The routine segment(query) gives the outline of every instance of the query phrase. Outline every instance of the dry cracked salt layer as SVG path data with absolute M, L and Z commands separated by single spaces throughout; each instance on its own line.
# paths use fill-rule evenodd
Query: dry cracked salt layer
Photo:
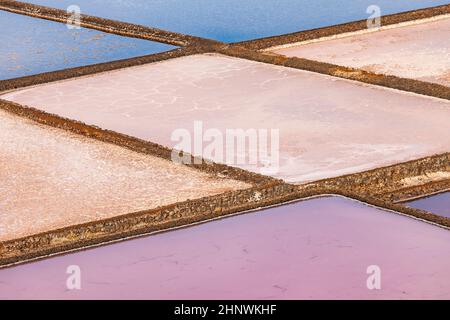
M 357 68 L 376 73 L 408 78 L 450 86 L 450 44 L 448 37 L 450 26 L 450 15 L 445 18 L 439 18 L 430 19 L 425 22 L 403 26 L 391 27 L 374 32 L 349 35 L 341 38 L 288 46 L 273 51 L 282 55 L 299 57 L 345 66 Z
M 449 191 L 427 197 L 404 203 L 410 207 L 414 208 L 428 211 L 442 216 L 450 218 L 450 191 Z
M 267 129 L 268 159 L 256 154 L 258 164 L 251 164 L 249 159 L 239 165 L 236 157 L 227 163 L 259 173 L 267 173 L 290 182 L 299 183 L 361 171 L 449 151 L 450 147 L 449 133 L 450 103 L 446 101 L 294 69 L 212 54 L 191 56 L 90 76 L 37 86 L 4 94 L 1 98 L 101 127 L 210 158 L 219 162 L 226 162 L 226 157 L 238 152 L 237 147 L 228 150 L 220 149 L 220 143 L 226 144 L 226 131 L 232 129 Z M 279 169 L 267 172 L 260 169 L 269 162 L 277 163 L 277 152 L 271 152 L 271 147 L 276 145 L 276 131 L 271 130 L 279 130 Z M 215 134 L 207 129 L 218 129 L 220 133 L 213 140 L 203 141 L 201 134 Z M 186 129 L 190 136 L 172 140 L 172 134 L 179 133 L 179 129 Z M 223 152 L 206 154 L 211 141 Z M 201 121 L 204 128 L 194 130 L 195 121 Z M 249 145 L 240 153 L 249 155 Z M 264 133 L 260 137 L 263 142 Z
M 0 10 L 0 39 L 2 44 L 0 48 L 0 80 L 8 79 L 92 64 L 117 60 L 167 51 L 176 48 L 172 46 L 145 40 L 123 37 L 85 28 L 69 30 L 65 24 L 11 13 Z
M 0 270 L 0 298 L 5 299 L 450 299 L 450 278 L 447 273 L 450 268 L 450 232 L 436 226 L 339 197 L 329 197 L 305 201 L 183 229 L 123 242 L 14 267 Z M 68 290 L 66 286 L 68 275 L 65 270 L 72 265 L 79 266 L 81 273 L 81 290 Z M 369 290 L 367 286 L 368 278 L 375 275 L 370 266 L 380 267 L 380 290 Z
M 171 204 L 189 199 L 193 199 L 247 187 L 245 183 L 226 179 L 217 179 L 204 173 L 155 157 L 137 153 L 121 147 L 72 134 L 62 130 L 39 125 L 0 110 L 0 191 L 0 242 L 60 228 Z

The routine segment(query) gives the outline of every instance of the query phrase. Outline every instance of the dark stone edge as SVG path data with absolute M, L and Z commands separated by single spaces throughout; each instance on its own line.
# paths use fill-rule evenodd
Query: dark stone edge
M 348 188 L 343 190 L 330 189 L 314 186 L 295 186 L 283 183 L 273 183 L 265 186 L 252 188 L 180 203 L 151 210 L 127 214 L 122 216 L 65 228 L 23 238 L 0 243 L 0 251 L 4 253 L 0 260 L 0 268 L 12 266 L 19 263 L 24 263 L 45 258 L 50 255 L 63 254 L 70 251 L 87 249 L 92 246 L 122 240 L 147 234 L 168 231 L 174 228 L 188 227 L 195 224 L 208 222 L 212 219 L 226 218 L 231 215 L 264 208 L 290 202 L 303 200 L 311 197 L 335 195 L 342 196 L 360 201 L 369 205 L 375 206 L 383 210 L 390 210 L 392 214 L 400 214 L 434 224 L 448 230 L 450 226 L 450 219 L 428 212 L 385 201 L 370 195 L 364 195 L 354 192 Z M 262 200 L 256 200 L 255 194 L 260 194 Z
M 354 193 L 370 195 L 387 201 L 391 201 L 390 197 L 386 199 L 383 195 L 394 193 L 399 190 L 403 190 L 408 187 L 403 184 L 401 180 L 408 178 L 422 176 L 437 172 L 450 172 L 450 152 L 426 157 L 392 165 L 365 171 L 353 174 L 349 174 L 333 178 L 323 179 L 300 186 L 308 188 L 319 188 L 331 190 L 335 192 L 339 190 L 348 190 Z M 409 186 L 415 188 L 419 186 Z
M 93 74 L 111 70 L 160 61 L 193 54 L 216 53 L 238 58 L 314 72 L 341 78 L 428 96 L 442 99 L 450 100 L 450 87 L 428 82 L 389 75 L 378 74 L 358 69 L 295 57 L 289 57 L 269 52 L 261 52 L 251 43 L 266 42 L 283 44 L 318 38 L 339 33 L 360 30 L 366 28 L 365 20 L 345 24 L 273 37 L 234 44 L 226 44 L 216 41 L 199 38 L 195 41 L 190 41 L 188 47 L 167 52 L 140 57 L 57 71 L 19 78 L 0 81 L 0 92 L 89 74 Z M 393 24 L 450 13 L 450 4 L 381 17 L 384 24 Z M 67 19 L 65 11 L 23 3 L 11 0 L 0 0 L 0 9 L 7 10 L 18 10 L 27 15 L 47 12 L 60 22 Z M 145 28 L 155 30 L 151 28 L 94 17 L 89 17 L 99 23 L 112 24 L 121 32 L 126 32 L 123 30 Z
M 96 74 L 130 67 L 159 62 L 171 59 L 197 54 L 205 53 L 211 50 L 206 46 L 190 46 L 188 47 L 180 48 L 165 52 L 113 61 L 71 68 L 22 77 L 4 80 L 0 80 L 0 94 L 8 91 L 36 85 L 48 83 L 78 77 Z
M 404 205 L 396 203 L 388 202 L 378 198 L 373 195 L 364 195 L 352 192 L 353 191 L 342 191 L 338 192 L 336 191 L 332 194 L 336 194 L 351 198 L 352 198 L 365 203 L 383 209 L 391 210 L 393 214 L 401 214 L 405 216 L 421 220 L 435 225 L 443 228 L 450 231 L 450 218 L 442 216 L 426 211 L 408 207 Z
M 406 176 L 419 172 L 430 172 L 443 163 L 437 164 L 433 160 L 443 159 L 448 162 L 448 153 L 405 163 L 299 186 L 293 191 L 293 186 L 271 178 L 253 174 L 246 171 L 217 164 L 197 167 L 197 169 L 252 183 L 253 188 L 185 202 L 142 212 L 128 214 L 118 217 L 53 231 L 47 233 L 0 243 L 0 249 L 25 241 L 32 246 L 21 246 L 18 254 L 5 258 L 0 258 L 0 266 L 36 258 L 128 237 L 188 225 L 213 218 L 224 217 L 230 214 L 323 194 L 335 194 L 353 198 L 372 205 L 392 210 L 448 228 L 450 224 L 450 219 L 378 198 L 375 194 L 381 185 L 386 186 L 398 172 L 394 169 L 406 165 L 409 169 L 400 174 Z M 298 58 L 288 58 L 275 54 L 255 52 L 238 45 L 226 45 L 198 38 L 192 41 L 193 46 L 163 53 L 52 72 L 15 79 L 0 81 L 0 92 L 38 84 L 165 60 L 197 53 L 215 52 L 246 59 L 301 69 L 394 88 L 446 99 L 450 97 L 446 87 L 419 81 L 375 74 L 354 69 Z M 148 142 L 53 115 L 31 108 L 21 106 L 4 100 L 0 100 L 0 108 L 46 125 L 60 128 L 110 143 L 114 143 L 133 150 L 158 156 L 167 159 L 167 153 L 170 149 Z M 93 228 L 97 230 L 135 226 L 130 219 L 149 219 L 155 222 L 156 217 L 161 217 L 159 223 L 146 225 L 140 229 L 103 234 L 99 233 L 95 239 L 72 240 L 64 244 L 42 247 L 43 243 L 59 232 L 70 234 L 88 232 Z M 100 20 L 100 28 L 105 28 L 110 22 L 117 23 L 118 31 L 108 32 L 130 36 L 142 26 L 132 25 L 94 17 L 85 16 L 85 24 L 93 23 L 89 27 L 98 28 L 94 25 Z M 32 4 L 27 9 L 19 8 L 19 13 L 62 22 L 68 17 L 63 18 L 64 11 L 48 8 L 44 11 L 45 18 L 40 11 L 43 7 L 37 6 L 37 12 L 33 12 Z M 405 21 L 423 18 L 427 14 L 431 16 L 444 13 L 436 13 L 438 8 L 445 7 L 447 11 L 450 5 L 425 9 L 397 15 L 408 14 L 410 18 Z M 248 203 L 234 204 L 212 210 L 214 201 L 221 203 L 227 199 L 237 199 L 243 196 Z M 256 191 L 271 194 L 260 201 L 252 201 Z M 16 10 L 3 8 L 4 4 L 20 4 L 16 1 L 0 0 L 0 8 L 9 11 Z M 370 183 L 361 184 L 361 175 L 372 179 Z M 208 210 L 190 215 L 202 206 L 207 206 Z M 189 216 L 176 216 L 187 207 Z M 162 219 L 169 216 L 169 212 L 177 219 L 170 221 Z M 144 27 L 149 30 L 142 32 L 157 32 L 162 30 Z M 172 41 L 156 40 L 156 36 L 152 40 L 180 45 Z M 340 25 L 329 28 L 342 28 Z M 274 38 L 285 38 L 289 35 Z
M 88 125 L 81 122 L 45 112 L 31 107 L 25 106 L 6 100 L 0 99 L 0 109 L 21 117 L 29 119 L 37 123 L 48 126 L 65 130 L 69 132 L 126 148 L 133 151 L 158 157 L 166 160 L 171 161 L 173 149 L 148 141 L 140 139 L 113 131 L 100 128 L 92 125 Z M 180 152 L 180 155 L 184 155 L 191 158 L 191 163 L 182 165 L 210 174 L 218 178 L 225 178 L 237 180 L 245 182 L 255 186 L 259 186 L 279 180 L 266 176 L 223 164 L 205 161 L 199 157 L 195 157 L 187 153 Z
M 440 193 L 446 192 L 450 191 L 450 178 L 445 180 L 428 182 L 417 186 L 409 187 L 378 195 L 379 198 L 395 203 L 403 203 L 430 196 Z
M 118 35 L 142 39 L 155 41 L 178 46 L 185 46 L 195 44 L 215 43 L 216 41 L 155 28 L 98 17 L 89 15 L 81 14 L 80 26 Z M 71 16 L 64 10 L 12 0 L 0 0 L 0 9 L 9 12 L 63 23 L 67 23 L 68 19 Z
M 132 213 L 107 219 L 96 221 L 38 234 L 23 238 L 0 242 L 0 267 L 27 261 L 28 260 L 73 250 L 130 237 L 186 226 L 211 219 L 220 218 L 232 214 L 276 204 L 295 199 L 296 195 L 296 186 L 275 182 L 263 186 L 230 192 L 194 200 L 190 200 L 146 211 Z
M 359 69 L 336 65 L 324 62 L 295 57 L 289 57 L 268 52 L 263 52 L 251 50 L 243 47 L 231 45 L 215 45 L 215 52 L 229 56 L 239 58 L 275 65 L 308 71 L 345 79 L 352 80 L 368 84 L 385 87 L 402 91 L 415 93 L 421 95 L 443 99 L 450 100 L 450 87 L 434 83 L 388 75 L 373 73 Z
M 277 36 L 273 36 L 240 42 L 236 44 L 252 50 L 261 50 L 283 45 L 317 39 L 337 35 L 344 33 L 353 32 L 367 29 L 367 20 L 360 20 L 357 21 L 341 24 L 320 28 L 286 34 Z M 450 4 L 409 11 L 395 14 L 385 15 L 381 17 L 381 26 L 393 25 L 414 20 L 430 18 L 441 15 L 450 14 Z
M 392 210 L 448 228 L 450 227 L 450 219 L 423 211 L 409 208 L 379 197 L 380 191 L 396 191 L 399 187 L 399 181 L 404 178 L 440 171 L 450 171 L 450 153 L 442 154 L 354 174 L 317 181 L 303 185 L 295 186 L 282 181 L 249 172 L 236 168 L 214 163 L 210 164 L 192 165 L 194 168 L 222 178 L 225 177 L 251 183 L 253 187 L 194 200 L 190 200 L 146 211 L 131 213 L 111 218 L 65 228 L 10 241 L 0 242 L 0 253 L 3 249 L 0 265 L 8 265 L 61 252 L 72 250 L 151 232 L 161 231 L 245 211 L 283 203 L 308 197 L 326 194 L 335 194 L 353 198 L 383 208 Z M 105 130 L 14 103 L 0 99 L 0 109 L 36 122 L 130 149 L 134 151 L 170 159 L 171 149 L 162 146 L 111 131 Z

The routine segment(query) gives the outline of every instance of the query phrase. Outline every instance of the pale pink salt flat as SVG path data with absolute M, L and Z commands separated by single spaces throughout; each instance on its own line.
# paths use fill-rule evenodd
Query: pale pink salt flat
M 301 44 L 275 50 L 274 52 L 288 56 L 294 56 L 357 68 L 372 72 L 437 83 L 443 85 L 450 86 L 450 44 L 448 40 L 450 29 L 450 17 L 431 21 L 363 34 L 356 34 L 337 39 L 305 44 Z
M 0 111 L 0 241 L 26 236 L 55 229 L 152 208 L 238 189 L 250 187 L 242 182 L 217 178 L 172 162 L 80 136 L 58 129 L 35 124 L 31 121 Z
M 216 129 L 224 136 L 227 129 L 279 129 L 280 139 L 280 168 L 273 176 L 297 183 L 362 171 L 448 151 L 450 147 L 449 133 L 450 102 L 294 69 L 212 54 L 205 54 L 185 57 L 102 74 L 43 85 L 4 94 L 1 98 L 17 102 L 63 116 L 172 147 L 178 144 L 170 136 L 178 129 L 188 129 L 194 141 L 194 121 L 203 121 L 203 130 Z M 247 163 L 241 164 L 229 163 L 261 174 L 260 167 Z M 199 155 L 192 145 L 184 150 Z
M 450 231 L 391 212 L 369 207 L 344 198 L 331 197 L 305 201 L 196 226 L 101 247 L 0 270 L 0 299 L 246 299 L 450 299 Z M 66 273 L 68 266 L 77 265 L 81 271 L 81 290 L 70 290 L 65 286 L 70 274 Z M 367 280 L 373 274 L 370 266 L 380 267 L 380 289 L 368 290 Z

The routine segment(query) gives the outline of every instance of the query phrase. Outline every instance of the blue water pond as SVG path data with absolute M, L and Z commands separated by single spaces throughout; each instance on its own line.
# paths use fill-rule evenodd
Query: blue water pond
M 0 47 L 0 80 L 8 79 L 74 67 L 110 61 L 166 51 L 176 47 L 155 42 L 118 36 L 89 29 L 70 29 L 64 24 L 16 14 L 0 11 L 0 37 L 2 45 Z
M 423 198 L 406 203 L 410 207 L 414 208 L 428 211 L 436 214 L 450 218 L 450 192 L 446 192 L 438 194 L 432 196 Z
M 371 15 L 366 12 L 369 5 L 379 5 L 382 14 L 389 14 L 450 3 L 449 0 L 282 0 L 76 0 L 27 0 L 27 2 L 64 9 L 71 5 L 75 4 L 79 6 L 82 13 L 160 28 L 172 31 L 214 39 L 226 42 L 234 42 L 299 31 L 357 20 L 366 19 Z

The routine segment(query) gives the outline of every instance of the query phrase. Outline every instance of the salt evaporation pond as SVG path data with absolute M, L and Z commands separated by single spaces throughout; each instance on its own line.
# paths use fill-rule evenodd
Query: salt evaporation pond
M 134 57 L 171 50 L 176 47 L 168 45 L 150 41 L 118 36 L 89 29 L 73 29 L 69 30 L 65 24 L 50 21 L 11 13 L 0 10 L 0 39 L 2 43 L 0 47 L 0 80 L 8 79 L 74 67 Z
M 372 5 L 379 5 L 382 14 L 388 14 L 447 4 L 449 0 L 356 0 L 344 0 L 339 2 L 327 0 L 229 0 L 97 0 L 31 0 L 26 2 L 64 9 L 71 5 L 75 4 L 79 6 L 82 13 L 164 29 L 177 32 L 214 39 L 226 42 L 234 42 L 277 35 L 364 19 L 368 18 L 367 8 Z
M 450 17 L 437 20 L 432 19 L 425 23 L 416 24 L 363 34 L 351 35 L 338 39 L 296 45 L 282 49 L 274 50 L 274 52 L 288 56 L 293 56 L 326 62 L 339 65 L 357 68 L 376 73 L 396 76 L 431 82 L 443 85 L 450 86 L 450 44 L 448 37 L 450 26 Z
M 296 183 L 300 183 L 352 173 L 446 152 L 450 149 L 450 139 L 441 139 L 448 136 L 448 120 L 450 116 L 450 102 L 442 100 L 300 70 L 212 54 L 190 56 L 76 79 L 47 84 L 4 94 L 0 98 L 37 108 L 66 117 L 196 154 L 201 156 L 209 144 L 202 136 L 207 130 L 217 129 L 222 136 L 216 139 L 225 146 L 221 154 L 212 154 L 210 158 L 259 173 L 267 174 Z M 229 129 L 266 130 L 269 160 L 275 163 L 278 155 L 270 149 L 272 141 L 276 141 L 276 130 L 279 130 L 279 171 L 262 171 L 266 159 L 258 156 L 258 163 L 252 164 L 249 159 L 239 164 L 236 157 L 229 161 L 225 158 L 233 153 L 227 148 L 226 134 Z M 192 140 L 188 145 L 180 145 L 174 133 L 183 128 Z M 241 153 L 247 155 L 256 150 L 247 146 Z M 202 129 L 196 129 L 195 124 L 200 122 Z
M 0 299 L 17 299 L 450 299 L 450 254 L 450 231 L 404 216 L 367 206 L 345 198 L 328 197 L 305 201 L 178 230 L 101 247 L 0 270 Z M 67 290 L 68 266 L 79 266 L 81 273 L 81 290 Z M 367 286 L 367 270 L 372 265 L 381 269 L 381 290 L 369 290 Z
M 0 195 L 0 242 L 74 225 L 172 204 L 181 201 L 198 198 L 249 187 L 246 183 L 232 180 L 215 178 L 210 175 L 183 166 L 177 165 L 170 161 L 134 152 L 125 148 L 76 135 L 59 129 L 38 125 L 30 121 L 0 110 Z
M 450 218 L 450 192 L 441 193 L 427 197 L 404 203 L 408 206 L 418 209 L 424 210 L 443 216 Z

